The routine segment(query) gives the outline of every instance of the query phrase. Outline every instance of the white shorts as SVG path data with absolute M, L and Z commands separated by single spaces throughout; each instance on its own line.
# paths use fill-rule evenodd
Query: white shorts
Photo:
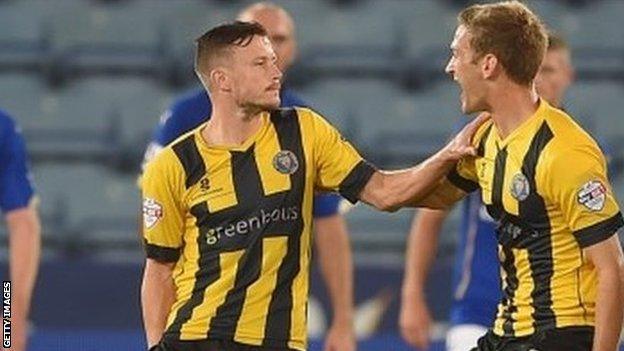
M 447 332 L 446 341 L 446 351 L 468 351 L 477 346 L 477 342 L 479 338 L 486 334 L 488 328 L 475 324 L 465 324 L 451 327 Z

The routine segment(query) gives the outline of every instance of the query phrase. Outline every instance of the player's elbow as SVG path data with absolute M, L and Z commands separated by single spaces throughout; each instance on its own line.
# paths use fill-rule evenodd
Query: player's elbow
M 145 284 L 153 281 L 162 283 L 171 280 L 173 275 L 173 271 L 175 263 L 166 262 L 162 262 L 154 259 L 148 258 L 146 261 L 144 272 L 144 279 L 143 283 Z
M 387 176 L 386 176 L 377 171 L 373 176 L 364 189 L 362 194 L 361 199 L 381 211 L 388 212 L 394 212 L 401 207 L 401 203 L 400 194 L 396 192 L 396 190 L 389 181 Z
M 41 227 L 38 214 L 34 206 L 30 206 L 11 211 L 7 214 L 5 218 L 11 237 L 18 236 L 21 238 L 26 238 L 38 244 L 40 239 L 41 231 Z
M 367 202 L 369 203 L 377 209 L 381 211 L 388 212 L 393 212 L 397 211 L 400 207 L 393 197 L 385 193 L 380 191 L 376 191 L 372 196 L 370 196 Z

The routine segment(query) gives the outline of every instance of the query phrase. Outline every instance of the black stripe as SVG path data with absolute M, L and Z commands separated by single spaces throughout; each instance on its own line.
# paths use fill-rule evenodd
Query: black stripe
M 614 234 L 624 225 L 624 220 L 620 211 L 617 214 L 605 220 L 580 230 L 578 230 L 573 233 L 580 247 L 585 248 L 591 246 L 609 238 Z
M 498 149 L 495 160 L 495 167 L 492 184 L 491 205 L 486 206 L 491 217 L 500 221 L 504 212 L 503 202 L 502 198 L 506 164 L 507 158 L 507 148 Z
M 479 184 L 476 182 L 469 179 L 462 177 L 457 171 L 455 167 L 447 174 L 447 178 L 453 185 L 467 193 L 471 193 L 479 188 Z
M 230 337 L 235 334 L 237 323 L 241 314 L 246 296 L 246 289 L 259 278 L 262 264 L 262 238 L 263 228 L 247 235 L 248 241 L 243 235 L 236 238 L 230 238 L 235 245 L 229 249 L 247 248 L 239 261 L 235 279 L 234 286 L 227 294 L 223 304 L 217 308 L 216 315 L 212 318 L 209 329 L 208 337 L 218 338 L 223 336 Z M 223 217 L 224 221 L 231 223 L 244 216 L 255 207 L 264 203 L 261 179 L 255 160 L 255 146 L 244 152 L 231 152 L 232 173 L 234 182 L 238 205 L 230 211 L 223 212 L 210 222 L 215 223 L 220 221 L 216 218 Z M 226 237 L 220 236 L 219 241 L 226 245 Z
M 153 259 L 160 262 L 175 262 L 179 259 L 180 253 L 180 248 L 175 248 L 165 247 L 153 244 L 148 243 L 146 239 L 144 239 L 144 247 L 146 254 L 147 258 Z
M 187 189 L 198 182 L 206 173 L 206 167 L 197 147 L 194 134 L 192 134 L 172 146 L 174 152 L 180 161 L 185 172 L 185 185 Z
M 505 280 L 506 284 L 505 288 L 502 292 L 503 298 L 503 304 L 504 310 L 502 314 L 504 321 L 503 326 L 504 336 L 514 336 L 514 332 L 513 325 L 515 321 L 513 317 L 513 313 L 517 312 L 517 308 L 513 302 L 515 297 L 515 293 L 518 287 L 519 282 L 517 277 L 517 273 L 515 265 L 515 258 L 512 249 L 502 245 L 502 250 L 504 255 L 504 259 L 502 263 L 502 268 L 506 271 L 506 276 Z
M 523 161 L 522 171 L 528 182 L 530 191 L 527 198 L 519 202 L 519 217 L 523 222 L 523 227 L 529 228 L 531 235 L 523 235 L 524 244 L 520 243 L 520 247 L 526 247 L 528 251 L 528 258 L 534 287 L 531 295 L 533 302 L 533 325 L 536 332 L 557 327 L 555 314 L 552 308 L 552 299 L 551 284 L 554 268 L 552 247 L 551 226 L 545 202 L 538 189 L 535 181 L 536 169 L 539 158 L 547 144 L 551 141 L 554 135 L 545 121 L 532 140 Z
M 197 262 L 199 268 L 195 274 L 195 279 L 191 297 L 177 312 L 175 319 L 166 332 L 166 337 L 175 340 L 179 340 L 182 325 L 190 320 L 193 310 L 203 302 L 205 292 L 207 287 L 219 279 L 221 271 L 219 253 L 215 251 L 209 251 L 209 246 L 207 243 L 207 227 L 201 226 L 201 222 L 208 212 L 207 204 L 205 202 L 193 206 L 190 211 L 197 221 L 199 228 L 199 233 L 197 240 L 199 255 Z
M 477 150 L 477 156 L 482 157 L 486 156 L 485 155 L 485 145 L 492 129 L 493 124 L 490 124 L 487 128 L 480 140 L 479 143 Z
M 361 192 L 372 176 L 376 172 L 376 168 L 364 160 L 362 160 L 356 165 L 340 184 L 339 189 L 340 194 L 349 201 L 354 204 L 358 201 Z
M 269 305 L 268 316 L 266 322 L 264 347 L 287 348 L 291 330 L 291 312 L 293 308 L 292 293 L 293 282 L 300 270 L 300 253 L 301 237 L 304 225 L 302 214 L 297 220 L 290 222 L 287 251 L 281 265 L 278 270 L 276 286 Z M 302 206 L 305 190 L 306 160 L 303 147 L 299 119 L 294 109 L 286 109 L 273 112 L 271 118 L 276 130 L 281 150 L 289 150 L 294 153 L 299 161 L 300 166 L 295 173 L 290 175 L 292 189 L 286 195 L 285 202 L 302 210 Z
M 502 267 L 506 274 L 505 283 L 505 288 L 502 293 L 503 309 L 502 316 L 504 320 L 503 325 L 503 331 L 505 336 L 514 336 L 514 322 L 513 313 L 518 310 L 514 303 L 515 295 L 518 285 L 517 271 L 515 265 L 515 258 L 509 242 L 510 238 L 510 232 L 506 230 L 508 228 L 503 221 L 505 217 L 505 212 L 503 202 L 503 193 L 506 165 L 508 153 L 506 147 L 499 150 L 497 144 L 497 153 L 495 159 L 495 168 L 493 176 L 492 185 L 491 204 L 486 207 L 490 215 L 500 223 L 497 229 L 497 238 L 502 248 L 504 259 L 501 263 Z

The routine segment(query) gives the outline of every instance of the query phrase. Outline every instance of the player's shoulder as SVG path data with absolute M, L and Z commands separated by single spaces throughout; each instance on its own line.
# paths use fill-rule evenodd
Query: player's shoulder
M 565 111 L 549 106 L 546 111 L 545 120 L 548 130 L 552 135 L 552 139 L 548 146 L 552 152 L 565 154 L 575 150 L 590 150 L 599 151 L 598 145 L 594 138 L 567 113 Z
M 170 171 L 178 171 L 183 172 L 183 166 L 178 156 L 179 150 L 188 148 L 187 145 L 195 142 L 196 132 L 197 128 L 196 128 L 181 135 L 158 152 L 154 157 L 147 165 L 146 171 L 151 168 L 155 168 L 161 170 L 166 169 Z
M 1 109 L 0 110 L 0 129 L 3 135 L 4 134 L 8 132 L 12 132 L 16 127 L 16 123 L 9 113 Z
M 298 106 L 290 108 L 296 113 L 297 117 L 301 120 L 326 120 L 326 118 L 320 113 L 308 107 L 307 107 Z
M 282 107 L 275 109 L 270 112 L 271 120 L 274 123 L 281 123 L 296 120 L 301 122 L 315 119 L 320 117 L 320 115 L 314 111 L 309 108 L 305 107 L 300 107 Z
M 203 106 L 211 103 L 205 90 L 200 88 L 196 88 L 198 89 L 193 89 L 186 92 L 181 95 L 174 100 L 171 106 L 171 110 L 177 110 L 190 108 L 198 106 Z
M 555 166 L 567 167 L 571 164 L 579 164 L 583 162 L 592 162 L 604 160 L 604 156 L 598 144 L 592 136 L 585 130 L 566 112 L 550 106 L 546 111 L 545 122 L 550 139 L 544 150 L 544 156 L 546 163 Z
M 472 141 L 473 145 L 478 146 L 483 144 L 491 133 L 492 128 L 493 130 L 493 124 L 494 126 L 492 119 L 489 119 L 483 123 L 477 130 L 474 135 Z

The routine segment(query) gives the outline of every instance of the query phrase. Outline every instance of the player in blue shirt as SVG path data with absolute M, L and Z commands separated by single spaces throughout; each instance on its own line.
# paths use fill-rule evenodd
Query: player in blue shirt
M 314 201 L 314 215 L 315 241 L 321 269 L 332 302 L 333 319 L 325 341 L 325 351 L 355 351 L 355 339 L 352 320 L 353 312 L 353 278 L 351 252 L 346 224 L 339 210 L 342 198 L 335 194 L 318 194 Z M 180 97 L 161 117 L 160 122 L 145 153 L 144 164 L 148 162 L 165 146 L 186 132 L 199 126 L 211 116 L 212 106 L 207 93 L 202 87 Z M 268 32 L 277 57 L 277 65 L 282 72 L 286 71 L 295 57 L 296 46 L 293 21 L 289 14 L 282 8 L 273 4 L 263 2 L 249 6 L 240 13 L 238 20 L 259 22 Z M 280 94 L 282 107 L 308 105 L 288 89 L 283 89 Z
M 14 121 L 4 112 L 0 110 L 0 208 L 3 212 L 9 235 L 9 242 L 11 294 L 11 350 L 18 351 L 26 351 L 28 318 L 30 302 L 38 268 L 40 249 L 40 224 L 34 201 L 34 191 L 28 167 L 28 160 L 24 141 Z M 3 289 L 7 289 L 6 284 Z
M 462 220 L 457 248 L 452 282 L 453 286 L 452 304 L 450 314 L 450 327 L 446 339 L 446 346 L 448 351 L 461 351 L 468 350 L 477 345 L 477 341 L 493 323 L 501 293 L 500 289 L 498 251 L 494 223 L 482 204 L 480 191 L 476 191 L 465 199 L 462 205 Z M 402 304 L 399 322 L 404 339 L 413 346 L 426 349 L 430 341 L 431 318 L 426 302 L 424 289 L 428 272 L 437 250 L 437 238 L 448 212 L 422 209 L 414 219 L 408 242 L 402 297 Z M 536 79 L 537 92 L 553 106 L 560 106 L 564 95 L 573 80 L 573 72 L 569 48 L 561 38 L 551 35 L 546 55 Z

